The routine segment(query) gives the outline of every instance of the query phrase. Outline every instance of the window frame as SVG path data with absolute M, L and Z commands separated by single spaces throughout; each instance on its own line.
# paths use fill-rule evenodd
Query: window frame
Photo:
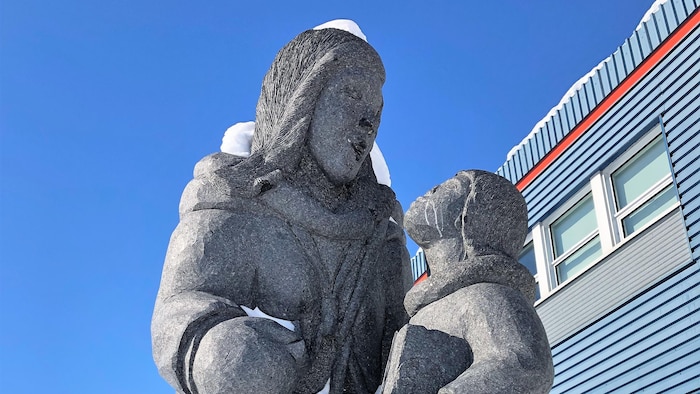
M 557 271 L 557 267 L 568 258 L 585 246 L 597 236 L 601 236 L 599 219 L 597 214 L 598 208 L 593 193 L 590 182 L 588 182 L 575 193 L 560 207 L 551 214 L 542 223 L 542 228 L 545 251 L 548 281 L 549 293 L 553 290 L 574 279 L 606 255 L 603 249 L 601 255 L 591 262 L 590 262 L 577 273 L 562 281 L 559 280 L 559 276 Z M 585 199 L 590 197 L 592 199 L 594 212 L 596 216 L 596 229 L 585 236 L 574 245 L 559 256 L 555 256 L 555 249 L 552 225 L 567 214 L 581 202 Z M 601 241 L 601 250 L 602 248 L 602 239 Z
M 551 227 L 558 221 L 564 218 L 582 203 L 585 199 L 590 198 L 593 205 L 593 215 L 595 216 L 596 209 L 592 191 L 589 185 L 582 190 L 587 190 L 583 193 L 578 193 L 565 204 L 566 209 L 557 215 L 552 215 L 546 226 L 550 253 L 550 259 L 554 277 L 552 283 L 558 286 L 566 282 L 573 277 L 577 276 L 577 273 L 564 280 L 559 280 L 559 266 L 570 257 L 579 251 L 590 242 L 600 235 L 600 225 L 596 216 L 596 228 L 582 238 L 567 250 L 560 255 L 556 257 L 556 247 L 554 237 L 554 231 Z M 582 272 L 586 269 L 582 268 L 580 272 Z

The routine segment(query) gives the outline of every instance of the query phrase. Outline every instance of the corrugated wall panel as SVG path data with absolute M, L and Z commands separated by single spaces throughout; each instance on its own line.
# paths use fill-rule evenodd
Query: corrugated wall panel
M 603 66 L 599 71 L 600 76 L 604 90 L 604 94 L 606 95 L 610 93 L 614 87 L 614 85 L 612 85 L 611 79 L 609 73 L 609 60 L 606 60 Z
M 640 64 L 643 58 L 639 41 L 638 33 L 636 30 L 628 40 L 627 43 L 631 50 L 632 57 L 635 67 Z
M 582 109 L 584 116 L 588 114 L 595 106 L 595 102 L 591 92 L 592 86 L 590 82 L 590 78 L 589 76 L 588 83 L 584 84 L 579 92 L 582 100 Z
M 624 382 L 624 376 L 619 378 L 621 384 L 615 385 L 617 381 L 612 381 L 603 385 L 598 389 L 602 392 L 633 392 L 637 393 L 656 385 L 662 382 L 669 386 L 673 387 L 677 384 L 687 380 L 687 375 L 678 374 L 678 369 L 679 365 L 686 365 L 697 368 L 697 355 L 693 347 L 698 345 L 690 342 L 676 349 L 670 351 L 668 357 L 671 358 L 668 362 L 662 359 L 647 361 L 635 371 L 640 378 L 635 381 L 629 382 Z M 660 380 L 656 377 L 660 375 L 668 378 Z M 661 367 L 657 367 L 657 363 L 664 363 Z M 686 391 L 675 391 L 682 393 L 688 392 Z M 681 355 L 676 357 L 676 353 Z
M 557 371 L 562 372 L 577 365 L 589 358 L 585 353 L 588 351 L 596 353 L 607 346 L 604 341 L 620 326 L 636 326 L 640 320 L 645 319 L 652 321 L 658 320 L 668 313 L 668 301 L 654 301 L 654 297 L 662 297 L 665 290 L 683 281 L 692 281 L 693 275 L 687 275 L 673 281 L 663 282 L 657 286 L 652 295 L 648 297 L 647 301 L 632 309 L 621 308 L 624 312 L 617 313 L 614 320 L 607 319 L 594 325 L 596 329 L 590 328 L 584 329 L 585 336 L 576 335 L 575 340 L 566 341 L 552 349 L 553 357 L 560 360 L 557 364 Z M 697 286 L 697 283 L 689 283 L 687 287 Z M 561 355 L 565 353 L 569 355 L 565 357 Z
M 700 358 L 700 325 L 697 320 L 700 313 L 700 293 L 698 265 L 694 263 L 686 266 L 680 273 L 673 274 L 653 288 L 589 327 L 564 344 L 553 348 L 555 367 L 555 382 L 551 393 L 612 392 L 628 393 L 642 391 L 661 392 L 688 381 L 698 375 L 697 362 Z
M 674 297 L 671 310 L 663 318 L 637 326 L 630 332 L 629 327 L 620 327 L 618 331 L 613 332 L 603 341 L 607 346 L 599 347 L 600 351 L 596 353 L 596 358 L 587 357 L 586 362 L 575 366 L 564 373 L 557 372 L 557 381 L 558 389 L 562 392 L 576 388 L 576 392 L 602 392 L 602 386 L 620 386 L 623 381 L 628 385 L 636 383 L 628 376 L 624 376 L 632 369 L 639 369 L 647 365 L 647 369 L 655 369 L 647 364 L 658 367 L 669 362 L 668 357 L 675 358 L 687 352 L 678 352 L 679 348 L 699 335 L 697 329 L 698 323 L 693 318 L 694 311 L 687 311 L 687 306 L 698 300 L 697 296 L 692 301 L 686 301 L 678 297 Z M 601 359 L 609 360 L 617 358 L 616 362 L 599 363 Z M 627 353 L 626 357 L 615 357 L 622 353 Z M 591 375 L 599 378 L 591 379 Z
M 670 30 L 672 31 L 676 29 L 680 23 L 677 14 L 675 7 L 672 1 L 670 1 L 663 5 L 663 7 L 666 11 L 665 13 L 667 16 L 667 23 Z
M 661 41 L 659 30 L 657 26 L 656 18 L 652 17 L 646 22 L 648 29 L 649 36 L 651 43 L 654 48 L 658 46 Z
M 604 260 L 600 262 L 553 295 L 538 304 L 536 308 L 546 330 L 550 343 L 557 344 L 584 327 L 589 322 L 607 313 L 645 287 L 653 280 L 676 268 L 680 264 L 686 264 L 690 259 L 690 252 L 680 212 L 674 211 L 658 223 L 625 244 Z M 624 283 L 619 281 L 619 277 L 625 277 Z
M 700 123 L 700 119 L 697 115 L 698 104 L 698 100 L 700 97 L 696 96 L 696 101 L 689 106 L 683 109 L 683 113 L 680 113 L 676 122 L 674 129 L 669 131 L 669 135 L 675 133 L 671 147 L 676 149 L 674 145 L 678 145 L 679 147 L 689 140 L 697 141 L 698 135 L 700 132 L 700 127 L 698 127 L 698 123 Z M 698 84 L 693 88 L 698 90 Z
M 671 160 L 686 224 L 692 252 L 695 259 L 700 259 L 700 165 L 699 161 L 700 151 L 700 60 L 696 56 L 692 77 L 687 86 L 688 91 L 677 91 L 669 88 L 671 105 L 669 105 L 665 119 L 665 127 L 668 131 L 668 139 L 671 155 Z
M 551 128 L 552 126 L 546 123 L 543 127 L 543 131 L 540 135 L 542 139 L 543 146 L 542 151 L 542 158 L 552 147 L 551 142 L 550 135 L 552 131 Z
M 622 56 L 623 64 L 625 72 L 625 75 L 629 75 L 629 73 L 638 65 L 634 61 L 631 47 L 629 38 L 627 38 L 624 43 L 620 46 Z
M 538 161 L 536 157 L 536 141 L 534 137 L 528 142 L 528 143 L 526 147 L 528 167 L 532 167 Z
M 642 53 L 644 57 L 648 56 L 652 51 L 651 43 L 649 37 L 648 29 L 646 24 L 643 24 L 639 31 L 637 32 L 640 45 Z
M 675 153 L 672 157 L 672 162 L 675 168 L 681 169 L 679 168 L 687 169 L 694 164 L 694 162 L 698 160 L 698 154 L 700 151 L 700 141 L 695 141 L 689 140 L 685 145 L 679 146 Z
M 672 297 L 661 300 L 654 300 L 641 305 L 630 313 L 612 313 L 616 316 L 613 320 L 605 318 L 592 326 L 600 327 L 596 330 L 585 330 L 586 337 L 576 337 L 566 343 L 575 345 L 561 350 L 557 349 L 552 353 L 556 362 L 557 383 L 561 388 L 582 377 L 582 372 L 597 374 L 601 371 L 594 368 L 604 367 L 599 363 L 600 359 L 612 358 L 618 353 L 638 346 L 641 339 L 660 332 L 658 323 L 662 323 L 666 326 L 676 325 L 678 319 L 668 319 L 674 313 L 679 313 L 682 319 L 693 314 L 692 310 L 685 313 L 685 309 L 693 303 L 682 297 Z M 608 363 L 605 368 L 621 368 L 620 373 L 629 367 L 636 368 L 639 364 L 632 363 L 624 365 Z M 676 328 L 676 332 L 688 330 L 688 326 L 684 325 Z M 697 321 L 691 321 L 690 326 L 697 325 Z M 634 335 L 630 335 L 629 329 L 633 330 Z M 657 343 L 653 342 L 647 347 L 651 347 Z M 697 282 L 694 288 L 689 290 L 697 290 Z M 597 358 L 591 358 L 591 354 L 595 354 Z M 674 335 L 670 331 L 667 337 Z M 603 321 L 607 324 L 600 325 Z
M 668 127 L 669 146 L 671 154 L 677 154 L 679 151 L 684 152 L 689 148 L 685 145 L 689 143 L 696 146 L 700 132 L 699 122 L 700 124 L 700 119 L 697 115 L 698 105 L 698 101 L 688 103 L 691 104 L 683 109 L 681 113 L 671 114 L 672 123 L 665 122 L 673 127 Z M 698 89 L 696 84 L 695 89 Z M 696 100 L 699 98 L 696 95 Z
M 697 211 L 700 209 L 700 198 L 697 198 L 697 191 L 694 192 L 685 202 L 681 200 L 681 204 L 683 208 L 684 214 Z M 698 245 L 691 242 L 691 247 L 697 247 Z
M 561 140 L 566 132 L 564 126 L 564 122 L 562 119 L 562 115 L 561 110 L 557 110 L 552 119 L 554 124 L 554 132 L 555 130 L 554 139 L 554 145 Z
M 662 40 L 666 38 L 670 33 L 668 22 L 668 16 L 666 13 L 666 8 L 663 4 L 660 8 L 659 12 L 656 13 L 655 16 L 657 19 L 657 24 Z
M 688 393 L 697 392 L 698 388 L 698 381 L 700 378 L 700 373 L 698 373 L 697 363 L 691 365 L 684 369 L 680 369 L 675 375 L 668 378 L 669 383 L 674 383 L 674 385 L 662 390 L 653 391 L 653 387 L 638 392 L 642 393 L 664 394 L 667 393 Z
M 590 334 L 591 338 L 583 339 L 581 346 L 577 346 L 574 354 L 571 346 L 567 351 L 569 355 L 557 363 L 557 382 L 561 385 L 571 385 L 579 380 L 581 371 L 597 373 L 596 368 L 607 369 L 621 366 L 613 364 L 600 365 L 598 360 L 590 358 L 590 353 L 595 353 L 598 357 L 603 359 L 612 357 L 617 353 L 635 346 L 646 337 L 658 334 L 663 326 L 671 326 L 676 324 L 677 320 L 684 318 L 690 313 L 684 310 L 688 304 L 688 300 L 681 298 L 675 297 L 658 304 L 654 304 L 652 314 L 657 318 L 650 320 L 648 315 L 642 315 L 642 311 L 649 313 L 649 308 L 641 308 L 632 315 L 637 318 L 631 319 L 627 315 L 625 319 L 619 319 L 615 324 L 599 332 Z M 634 336 L 630 336 L 623 329 L 630 327 L 635 327 Z M 652 323 L 639 324 L 644 320 Z M 684 326 L 677 330 L 684 330 L 688 327 Z M 595 343 L 590 339 L 596 338 Z M 561 356 L 561 352 L 556 355 Z
M 571 99 L 571 107 L 573 111 L 574 121 L 574 123 L 578 123 L 583 118 L 581 108 L 581 103 L 580 90 L 579 90 L 574 93 L 574 94 Z
M 600 74 L 600 70 L 597 70 L 591 78 L 591 83 L 594 99 L 595 97 L 595 105 L 599 104 L 602 99 L 604 98 L 605 94 L 603 91 L 603 88 Z
M 681 167 L 682 165 L 679 161 L 685 160 L 688 164 L 692 164 L 693 158 L 697 159 L 697 152 L 700 151 L 700 141 L 696 139 L 692 140 L 688 139 L 686 144 L 678 144 L 671 150 L 672 154 L 672 161 L 677 167 Z M 689 183 L 686 187 L 692 187 L 693 183 Z
M 687 120 L 696 121 L 698 117 L 696 110 L 698 106 L 698 98 L 700 98 L 700 73 L 700 59 L 694 64 L 690 65 L 689 70 L 696 69 L 695 73 L 691 74 L 687 82 L 684 90 L 685 94 L 682 95 L 677 92 L 672 91 L 668 98 L 666 106 L 668 109 L 665 119 L 670 122 L 682 123 Z

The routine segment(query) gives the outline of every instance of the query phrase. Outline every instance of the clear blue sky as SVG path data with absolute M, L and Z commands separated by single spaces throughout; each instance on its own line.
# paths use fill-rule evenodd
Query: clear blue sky
M 197 159 L 218 149 L 225 128 L 238 121 L 252 120 L 262 78 L 276 52 L 299 32 L 331 19 L 346 18 L 356 20 L 384 60 L 387 71 L 384 112 L 378 140 L 391 170 L 393 185 L 403 206 L 461 169 L 477 168 L 494 171 L 502 164 L 507 153 L 561 97 L 571 84 L 615 50 L 632 32 L 653 0 L 521 1 L 256 1 L 187 1 L 3 0 L 0 4 L 0 340 L 0 391 L 13 394 L 34 393 L 173 393 L 158 374 L 151 358 L 149 324 L 168 239 L 178 220 L 177 205 Z

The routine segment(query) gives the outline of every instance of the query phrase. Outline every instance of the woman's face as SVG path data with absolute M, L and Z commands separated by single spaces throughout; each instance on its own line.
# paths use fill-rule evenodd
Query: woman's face
M 332 77 L 320 94 L 310 126 L 309 139 L 310 150 L 322 170 L 333 183 L 339 185 L 347 183 L 355 179 L 375 140 L 380 120 L 383 98 L 381 90 L 383 80 L 375 72 L 366 69 L 349 67 Z
M 419 246 L 426 247 L 433 241 L 449 238 L 459 237 L 461 233 L 461 217 L 468 191 L 468 187 L 456 178 L 450 178 L 412 203 L 404 218 L 404 225 L 409 235 Z

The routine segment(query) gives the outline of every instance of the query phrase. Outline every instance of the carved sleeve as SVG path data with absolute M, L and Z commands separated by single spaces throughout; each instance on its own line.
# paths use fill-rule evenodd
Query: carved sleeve
M 190 370 L 199 341 L 213 327 L 222 322 L 246 314 L 232 301 L 235 293 L 245 294 L 247 290 L 236 285 L 235 276 L 245 277 L 246 263 L 237 263 L 234 270 L 232 264 L 235 260 L 233 247 L 224 235 L 232 214 L 217 210 L 204 210 L 185 215 L 171 237 L 162 276 L 161 285 L 156 302 L 152 323 L 153 356 L 162 376 L 174 387 L 185 393 L 191 393 L 191 378 Z

